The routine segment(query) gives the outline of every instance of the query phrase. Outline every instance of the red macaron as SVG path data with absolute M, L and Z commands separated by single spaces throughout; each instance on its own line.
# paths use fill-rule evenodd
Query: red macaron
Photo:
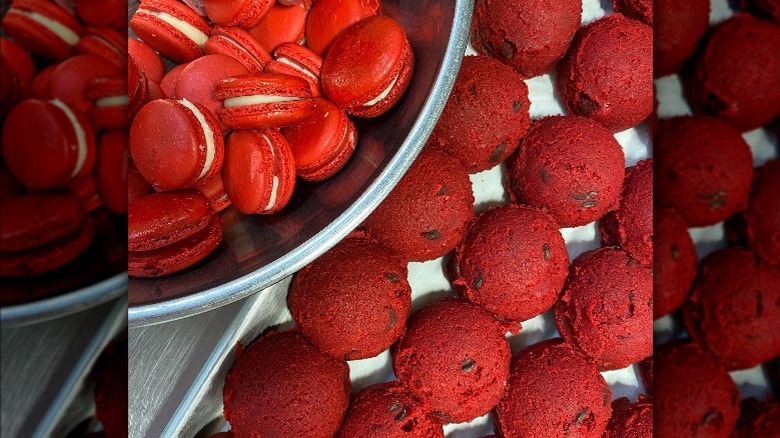
M 0 202 L 4 202 L 5 200 L 22 193 L 23 187 L 19 181 L 18 182 L 5 165 L 0 165 Z
M 226 26 L 235 26 L 245 28 L 249 28 L 256 25 L 268 12 L 275 4 L 275 0 L 205 0 L 203 3 L 205 11 L 210 20 L 214 23 Z
M 192 187 L 204 194 L 208 199 L 211 207 L 214 212 L 219 212 L 225 209 L 231 205 L 231 202 L 224 188 L 223 180 L 221 174 L 218 174 L 208 180 Z
M 160 57 L 154 49 L 144 42 L 140 40 L 132 38 L 128 38 L 127 43 L 127 53 L 129 57 L 133 59 L 138 67 L 145 75 L 149 79 L 159 84 L 162 80 L 165 74 L 164 66 Z
M 240 61 L 225 55 L 216 54 L 203 56 L 192 61 L 185 68 L 180 71 L 176 81 L 175 93 L 176 99 L 185 99 L 191 102 L 204 106 L 216 117 L 223 108 L 223 102 L 215 97 L 215 87 L 221 80 L 248 74 L 248 71 Z M 219 123 L 222 130 L 227 131 L 223 123 Z
M 52 2 L 44 0 L 15 0 L 2 21 L 2 28 L 18 44 L 33 53 L 47 59 L 62 60 L 72 55 L 74 47 L 79 40 L 82 28 L 78 21 L 64 9 Z
M 224 108 L 218 111 L 220 121 L 229 128 L 238 129 L 273 128 L 292 125 L 303 120 L 312 113 L 314 106 L 309 85 L 306 81 L 298 77 L 281 74 L 269 73 L 228 78 L 217 83 L 215 91 L 215 97 L 223 102 Z
M 93 55 L 76 55 L 60 63 L 52 72 L 47 83 L 46 92 L 48 98 L 57 98 L 68 104 L 76 107 L 82 111 L 87 112 L 93 107 L 93 102 L 86 96 L 85 92 L 90 83 L 95 79 L 113 77 L 124 74 L 124 64 L 121 69 L 111 62 L 101 57 Z
M 363 19 L 377 14 L 380 6 L 379 0 L 320 0 L 315 2 L 310 11 L 306 24 L 306 45 L 319 56 L 324 56 L 332 42 L 340 32 Z
M 153 192 L 152 186 L 136 171 L 128 171 L 127 181 L 128 203 L 143 196 Z
M 42 190 L 62 187 L 71 180 L 91 171 L 95 155 L 95 141 L 92 129 L 85 115 L 75 108 L 57 99 L 49 101 L 30 99 L 18 104 L 7 116 L 2 134 L 2 153 L 6 163 L 14 176 L 29 190 Z
M 92 213 L 103 205 L 103 202 L 97 191 L 95 180 L 91 173 L 82 175 L 73 179 L 66 184 L 65 188 L 77 196 L 87 212 Z
M 23 85 L 19 77 L 14 70 L 9 67 L 4 58 L 0 58 L 0 120 L 4 119 L 6 115 L 23 97 Z
M 129 23 L 131 28 L 141 39 L 163 55 L 178 63 L 188 62 L 202 55 L 204 46 L 208 38 L 210 27 L 208 23 L 194 11 L 182 3 L 174 0 L 143 0 Z
M 112 78 L 98 78 L 91 81 L 88 85 L 85 92 L 85 97 L 93 102 L 93 107 L 89 111 L 89 115 L 94 127 L 101 129 L 121 129 L 127 127 L 128 123 L 128 110 L 127 83 L 124 77 L 116 77 Z
M 222 135 L 216 120 L 204 106 L 184 100 L 155 100 L 143 107 L 138 113 L 133 121 L 130 132 L 130 148 L 133 160 L 140 173 L 156 190 L 173 190 L 192 186 L 208 179 L 219 173 L 222 163 L 224 146 Z M 160 128 L 161 120 L 165 120 L 165 129 Z
M 0 276 L 17 278 L 33 276 L 56 269 L 74 259 L 90 245 L 94 236 L 94 229 L 91 221 L 78 198 L 69 192 L 51 193 L 32 193 L 20 195 L 6 200 L 0 215 Z
M 300 77 L 304 79 L 309 83 L 313 97 L 320 97 L 322 94 L 320 82 L 320 77 L 323 60 L 315 53 L 305 47 L 295 43 L 284 43 L 277 48 L 274 53 L 274 61 L 269 62 L 266 66 L 265 72 L 286 74 Z
M 246 214 L 269 214 L 277 212 L 286 205 L 292 194 L 295 183 L 295 166 L 293 156 L 287 141 L 277 130 L 264 129 L 262 130 L 241 130 L 233 132 L 228 139 L 222 176 L 225 190 L 234 206 Z
M 212 29 L 211 36 L 204 46 L 205 54 L 219 54 L 228 56 L 237 60 L 243 64 L 249 73 L 262 73 L 265 67 L 272 59 L 269 53 L 253 38 L 243 29 L 236 27 L 230 27 L 216 26 Z
M 357 142 L 357 131 L 354 125 L 345 112 L 329 101 L 322 98 L 316 98 L 314 112 L 302 122 L 296 125 L 282 129 L 282 133 L 289 142 L 295 162 L 298 176 L 308 181 L 321 181 L 334 175 L 344 167 L 354 153 Z
M 76 12 L 79 18 L 84 22 L 92 26 L 110 26 L 121 31 L 125 31 L 127 25 L 126 6 L 127 2 L 124 0 L 74 0 Z
M 14 42 L 4 37 L 0 37 L 0 56 L 11 70 L 14 71 L 21 81 L 27 84 L 31 84 L 36 74 L 36 68 L 33 60 L 29 53 L 23 48 Z
M 128 275 L 135 277 L 158 277 L 171 274 L 191 266 L 206 257 L 220 242 L 223 234 L 221 220 L 211 209 L 205 196 L 194 190 L 182 190 L 147 195 L 132 201 L 128 206 Z
M 356 23 L 339 34 L 333 42 L 322 66 L 321 80 L 324 93 L 329 99 L 350 113 L 359 117 L 373 117 L 383 114 L 398 102 L 409 85 L 414 65 L 414 55 L 403 28 L 391 18 L 383 16 L 373 16 Z
M 257 24 L 249 29 L 250 35 L 254 38 L 270 53 L 274 51 L 281 44 L 287 42 L 302 44 L 305 39 L 304 33 L 307 16 L 312 4 L 312 0 L 304 0 L 296 4 L 288 6 L 278 3 L 274 4 L 267 13 Z
M 107 27 L 102 28 L 94 27 L 87 27 L 84 30 L 81 38 L 74 48 L 78 54 L 89 54 L 101 57 L 109 61 L 120 69 L 125 70 L 127 63 L 128 49 L 127 42 L 124 36 L 114 29 Z
M 113 130 L 103 133 L 99 139 L 94 175 L 95 182 L 98 193 L 103 202 L 112 213 L 119 214 L 126 214 L 128 201 L 128 147 L 127 132 L 123 130 Z
M 184 63 L 186 64 L 181 64 L 174 67 L 166 73 L 160 83 L 160 87 L 165 97 L 169 99 L 175 99 L 176 95 L 175 91 L 179 76 L 183 70 L 187 67 L 188 63 Z

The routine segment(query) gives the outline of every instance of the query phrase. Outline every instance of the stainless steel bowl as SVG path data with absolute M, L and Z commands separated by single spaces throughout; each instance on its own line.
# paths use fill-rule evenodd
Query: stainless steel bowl
M 415 72 L 409 88 L 401 102 L 390 112 L 379 118 L 356 121 L 360 136 L 358 148 L 347 166 L 333 178 L 323 183 L 311 184 L 299 180 L 289 207 L 272 216 L 242 215 L 232 207 L 221 214 L 226 234 L 219 247 L 202 262 L 185 271 L 160 279 L 130 279 L 128 320 L 131 327 L 160 323 L 199 314 L 239 300 L 264 289 L 289 276 L 334 245 L 362 222 L 387 195 L 411 164 L 429 136 L 446 102 L 459 68 L 467 44 L 473 2 L 469 0 L 448 1 L 444 0 L 383 0 L 382 13 L 395 19 L 405 28 L 415 54 Z M 130 14 L 137 8 L 137 1 L 130 0 Z
M 4 329 L 42 322 L 62 317 L 86 310 L 115 299 L 125 294 L 127 290 L 127 272 L 122 272 L 99 282 L 71 292 L 32 302 L 8 306 L 0 308 L 0 326 Z

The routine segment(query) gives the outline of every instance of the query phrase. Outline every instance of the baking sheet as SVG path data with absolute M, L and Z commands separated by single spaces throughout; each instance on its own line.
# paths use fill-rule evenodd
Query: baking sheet
M 409 282 L 412 288 L 412 312 L 443 297 L 456 295 L 444 274 L 444 257 L 432 261 L 421 263 L 409 263 Z M 480 212 L 491 206 L 509 202 L 503 183 L 506 173 L 504 163 L 494 168 L 471 176 L 475 200 L 475 211 Z M 353 393 L 369 385 L 395 379 L 388 350 L 373 358 L 348 362 Z M 553 84 L 554 76 L 546 74 L 528 80 L 531 119 L 536 119 L 546 116 L 565 113 L 563 106 L 555 94 Z M 527 346 L 550 338 L 559 337 L 551 310 L 521 323 L 523 327 L 519 334 L 507 336 L 514 353 Z M 647 130 L 647 126 L 644 122 L 638 127 L 618 133 L 615 137 L 622 146 L 626 157 L 626 166 L 632 166 L 638 161 L 651 155 Z M 634 365 L 626 368 L 602 373 L 613 392 L 613 398 L 626 397 L 634 401 L 640 392 L 646 393 Z M 600 247 L 596 222 L 576 228 L 561 229 L 571 260 L 583 252 Z M 448 438 L 469 438 L 493 434 L 491 414 L 487 414 L 468 423 L 452 424 L 443 427 Z M 611 1 L 583 0 L 583 25 L 612 12 Z M 284 327 L 293 325 L 290 313 L 286 311 Z M 473 48 L 469 46 L 466 55 L 475 55 Z M 230 429 L 226 424 L 224 430 Z
M 679 75 L 669 75 L 655 80 L 656 94 L 659 104 L 657 112 L 660 119 L 681 115 L 689 115 L 693 112 L 683 96 L 681 81 Z M 711 226 L 690 228 L 689 232 L 694 242 L 699 260 L 711 253 L 728 247 L 724 224 L 722 222 Z M 778 157 L 778 144 L 777 139 L 770 129 L 761 128 L 744 133 L 743 137 L 750 146 L 753 157 L 754 168 L 771 159 Z M 762 367 L 760 365 L 753 368 L 730 372 L 731 377 L 739 387 L 742 398 L 753 397 L 763 398 L 763 395 L 772 392 Z M 660 318 L 654 322 L 654 331 L 656 344 L 662 344 L 672 339 L 688 337 L 677 314 Z M 720 22 L 739 12 L 739 8 L 727 0 L 711 0 L 710 21 L 711 26 Z

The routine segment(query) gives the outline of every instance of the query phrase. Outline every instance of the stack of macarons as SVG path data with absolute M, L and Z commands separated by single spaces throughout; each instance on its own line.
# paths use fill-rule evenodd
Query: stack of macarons
M 780 27 L 777 20 L 777 2 L 743 1 L 732 6 L 733 16 L 717 18 L 723 11 L 709 11 L 716 3 L 699 0 L 686 2 L 656 1 L 654 56 L 658 88 L 680 81 L 684 98 L 691 110 L 689 114 L 659 117 L 654 135 L 656 172 L 655 273 L 655 318 L 665 318 L 658 326 L 680 327 L 670 333 L 679 340 L 658 346 L 655 367 L 656 424 L 662 424 L 661 437 L 688 434 L 715 436 L 771 436 L 780 433 L 776 399 L 739 401 L 741 395 L 728 372 L 749 369 L 771 375 L 780 354 L 780 217 L 780 164 L 775 153 L 765 154 L 755 134 L 743 135 L 760 127 L 775 132 L 780 111 Z M 713 232 L 723 232 L 723 247 L 712 248 L 711 243 L 694 247 L 688 230 L 705 226 L 706 240 L 717 239 Z M 685 390 L 680 390 L 679 381 L 686 381 Z M 671 102 L 661 100 L 662 108 Z
M 127 56 L 123 35 L 127 28 L 122 15 L 108 2 L 75 2 L 75 8 L 67 9 L 59 2 L 44 0 L 17 0 L 12 3 L 0 22 L 4 34 L 0 39 L 0 123 L 2 130 L 2 157 L 0 171 L 3 176 L 0 265 L 0 276 L 8 278 L 30 278 L 57 271 L 66 273 L 69 265 L 91 246 L 96 234 L 98 217 L 104 217 L 106 210 L 115 215 L 125 215 L 127 211 L 127 86 L 125 73 Z M 3 302 L 30 300 L 30 296 L 9 296 Z
M 189 190 L 200 192 L 212 207 L 208 216 L 232 205 L 245 214 L 274 214 L 285 207 L 293 195 L 297 178 L 317 182 L 333 177 L 348 163 L 359 141 L 354 119 L 381 116 L 398 103 L 409 86 L 414 66 L 414 55 L 403 28 L 391 18 L 379 14 L 379 0 L 351 0 L 290 1 L 260 0 L 223 1 L 183 2 L 176 0 L 142 0 L 129 23 L 135 37 L 129 39 L 130 169 L 134 171 L 129 210 L 140 208 L 135 199 L 154 192 Z M 130 269 L 130 276 L 151 277 L 173 274 L 177 269 Z M 181 251 L 181 261 L 167 266 L 189 267 L 207 254 L 193 255 Z M 166 231 L 174 236 L 183 230 L 172 228 Z M 213 240 L 221 240 L 221 229 Z M 132 266 L 148 266 L 140 261 Z

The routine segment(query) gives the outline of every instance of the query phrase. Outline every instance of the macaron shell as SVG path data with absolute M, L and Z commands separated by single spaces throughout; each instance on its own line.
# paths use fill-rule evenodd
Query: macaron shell
M 23 48 L 14 42 L 4 37 L 0 37 L 0 57 L 3 58 L 10 69 L 13 70 L 20 79 L 27 84 L 31 84 L 36 74 L 36 70 L 34 62 L 29 53 Z
M 221 173 L 208 180 L 194 187 L 194 188 L 202 193 L 208 198 L 211 209 L 215 212 L 220 212 L 230 206 L 231 202 L 224 188 Z
M 269 129 L 254 131 L 248 130 L 236 131 L 228 138 L 224 166 L 222 174 L 224 187 L 231 201 L 243 214 L 272 214 L 284 207 L 291 197 L 295 183 L 295 164 L 288 143 L 278 131 Z
M 216 215 L 211 215 L 211 221 L 205 229 L 193 235 L 183 239 L 172 245 L 155 250 L 138 252 L 130 251 L 128 255 L 128 272 L 129 276 L 146 278 L 166 276 L 187 268 L 202 260 L 218 246 L 222 239 L 223 233 L 221 219 Z
M 382 94 L 386 94 L 381 100 L 374 104 L 369 106 L 357 106 L 352 108 L 349 112 L 355 116 L 365 118 L 377 117 L 385 113 L 398 103 L 408 88 L 411 81 L 412 75 L 414 68 L 414 58 L 411 46 L 407 43 L 397 76 L 394 83 L 390 81 L 383 90 L 387 90 L 387 87 L 390 87 L 389 91 L 383 91 L 375 99 L 379 98 Z
M 265 70 L 267 72 L 291 75 L 301 77 L 309 83 L 312 95 L 312 97 L 320 97 L 322 93 L 320 82 L 320 77 L 323 60 L 315 53 L 303 46 L 293 43 L 284 43 L 278 47 L 274 53 L 275 60 L 267 64 Z
M 270 53 L 274 51 L 281 44 L 286 42 L 301 43 L 304 38 L 305 27 L 307 16 L 312 4 L 311 0 L 304 0 L 293 6 L 285 6 L 277 2 L 260 21 L 257 25 L 249 29 L 250 35 L 255 39 Z
M 65 188 L 78 197 L 87 212 L 93 212 L 102 206 L 103 202 L 97 192 L 96 185 L 93 175 L 90 172 L 79 176 L 73 179 L 66 184 Z
M 33 80 L 32 85 L 32 91 L 35 97 L 42 98 L 46 98 L 48 83 L 50 77 L 54 70 L 57 68 L 58 64 L 52 64 L 39 71 Z
M 93 101 L 93 107 L 89 112 L 90 118 L 93 124 L 96 129 L 119 129 L 126 128 L 128 124 L 128 105 L 127 100 L 122 98 L 127 95 L 127 85 L 124 77 L 119 78 L 99 78 L 92 81 L 88 86 L 85 95 L 89 100 Z M 102 99 L 118 99 L 110 104 L 104 102 Z
M 176 95 L 175 91 L 178 78 L 182 71 L 189 64 L 187 63 L 175 66 L 167 72 L 160 83 L 160 87 L 166 99 L 175 99 Z
M 180 72 L 176 83 L 175 94 L 177 99 L 185 99 L 204 106 L 216 117 L 219 110 L 223 108 L 222 101 L 215 98 L 214 93 L 215 84 L 221 80 L 250 73 L 241 62 L 229 56 L 218 54 L 206 55 L 192 61 Z M 222 126 L 222 131 L 228 130 Z
M 0 120 L 4 119 L 9 111 L 13 108 L 22 97 L 22 85 L 19 78 L 15 72 L 8 66 L 3 58 L 0 58 Z
M 127 195 L 128 203 L 148 194 L 152 193 L 153 189 L 151 185 L 137 172 L 129 171 L 127 175 Z
M 86 217 L 86 213 L 78 198 L 69 192 L 50 192 L 48 193 L 32 193 L 16 196 L 8 200 L 0 212 L 0 251 L 5 252 L 12 252 L 28 250 L 38 247 L 67 235 L 79 228 Z
M 134 38 L 128 38 L 127 45 L 128 56 L 134 60 L 141 71 L 151 80 L 160 84 L 165 74 L 164 66 L 160 57 L 149 45 L 142 41 Z
M 213 140 L 214 151 L 210 168 L 206 173 L 202 174 L 208 158 L 206 133 L 199 121 L 190 109 L 182 101 L 164 100 L 155 100 L 143 107 L 134 118 L 130 131 L 130 149 L 135 164 L 141 174 L 157 190 L 172 190 L 184 188 L 205 180 L 219 172 L 222 162 L 224 144 L 218 124 L 206 107 L 193 103 L 189 103 L 197 108 L 208 126 Z M 160 124 L 160 120 L 165 120 L 164 126 Z
M 262 73 L 265 67 L 272 59 L 269 53 L 243 29 L 236 27 L 231 28 L 219 26 L 215 26 L 212 30 L 211 36 L 207 42 L 204 48 L 206 54 L 220 54 L 228 56 L 239 61 L 245 66 L 249 73 Z
M 86 27 L 81 38 L 75 47 L 76 53 L 81 54 L 92 54 L 104 58 L 123 70 L 126 68 L 128 50 L 126 40 L 122 35 L 112 28 L 102 28 Z
M 321 181 L 335 175 L 347 162 L 353 153 L 357 142 L 357 131 L 342 109 L 325 99 L 314 99 L 315 107 L 313 114 L 299 124 L 282 129 L 282 133 L 288 141 L 295 161 L 298 176 L 309 181 Z
M 200 192 L 193 190 L 174 191 L 155 193 L 140 198 L 128 204 L 128 251 L 148 251 L 164 247 L 191 236 L 206 228 L 211 221 L 212 212 L 208 204 L 208 200 Z
M 382 16 L 374 16 L 361 21 L 342 32 L 334 41 L 323 63 L 321 78 L 324 93 L 330 100 L 351 113 L 375 113 L 377 109 L 386 110 L 384 102 L 379 103 L 373 107 L 360 108 L 365 104 L 383 93 L 397 77 L 395 87 L 407 87 L 412 67 L 410 45 L 402 28 L 392 19 Z M 388 96 L 384 100 L 397 100 L 400 96 Z
M 188 62 L 202 55 L 202 46 L 198 44 L 204 44 L 211 29 L 206 21 L 185 5 L 172 0 L 145 0 L 130 21 L 130 26 L 139 38 L 163 55 L 178 63 Z M 147 7 L 155 11 L 161 11 L 187 23 L 201 33 L 202 42 L 194 41 L 170 24 L 155 16 L 144 13 Z
M 95 150 L 94 135 L 86 118 L 80 111 L 61 102 L 59 104 L 69 109 L 78 127 L 83 133 L 85 148 L 81 170 L 76 172 L 79 156 L 78 137 L 75 126 L 65 111 L 53 103 L 35 99 L 30 99 L 20 103 L 8 114 L 2 133 L 2 146 L 3 158 L 14 176 L 29 190 L 40 190 L 63 187 L 70 179 L 91 171 L 94 162 Z
M 303 120 L 311 114 L 315 103 L 310 99 L 311 95 L 310 87 L 307 82 L 299 77 L 272 73 L 229 78 L 218 83 L 215 90 L 215 98 L 222 100 L 245 96 L 290 96 L 292 100 L 229 107 L 219 110 L 218 115 L 223 124 L 234 129 L 273 128 L 292 125 Z
M 19 181 L 17 181 L 5 165 L 0 165 L 0 202 L 4 202 L 9 199 L 19 194 L 23 191 L 23 187 Z
M 126 0 L 74 0 L 75 6 L 78 17 L 84 22 L 93 26 L 110 26 L 118 30 L 126 29 L 127 23 L 127 17 L 125 13 Z
M 78 21 L 66 11 L 54 3 L 42 0 L 16 0 L 3 19 L 1 24 L 4 31 L 18 44 L 33 53 L 47 59 L 56 60 L 61 60 L 70 56 L 81 32 L 82 28 Z M 29 17 L 29 13 L 38 13 L 64 26 L 76 37 L 70 41 L 66 41 L 45 26 Z
M 106 131 L 99 140 L 94 176 L 98 192 L 104 203 L 111 212 L 117 214 L 126 214 L 128 202 L 128 153 L 127 132 L 122 130 Z
M 45 246 L 27 251 L 8 253 L 0 253 L 0 276 L 16 278 L 28 277 L 42 274 L 63 266 L 77 257 L 89 247 L 94 238 L 94 227 L 89 217 L 85 217 L 81 226 L 75 231 L 68 235 Z
M 331 43 L 340 32 L 363 19 L 378 13 L 380 5 L 378 0 L 318 0 L 312 7 L 306 22 L 306 45 L 313 51 L 321 56 L 325 55 Z
M 85 97 L 85 92 L 89 83 L 95 79 L 113 77 L 124 73 L 116 65 L 105 59 L 94 55 L 76 55 L 62 62 L 58 66 L 50 75 L 46 91 L 47 97 L 59 99 L 85 112 L 89 111 L 93 106 L 93 102 Z
M 275 0 L 205 0 L 204 3 L 205 12 L 212 22 L 227 26 L 239 26 L 245 28 L 249 28 L 256 25 L 264 15 L 265 16 L 275 3 Z

